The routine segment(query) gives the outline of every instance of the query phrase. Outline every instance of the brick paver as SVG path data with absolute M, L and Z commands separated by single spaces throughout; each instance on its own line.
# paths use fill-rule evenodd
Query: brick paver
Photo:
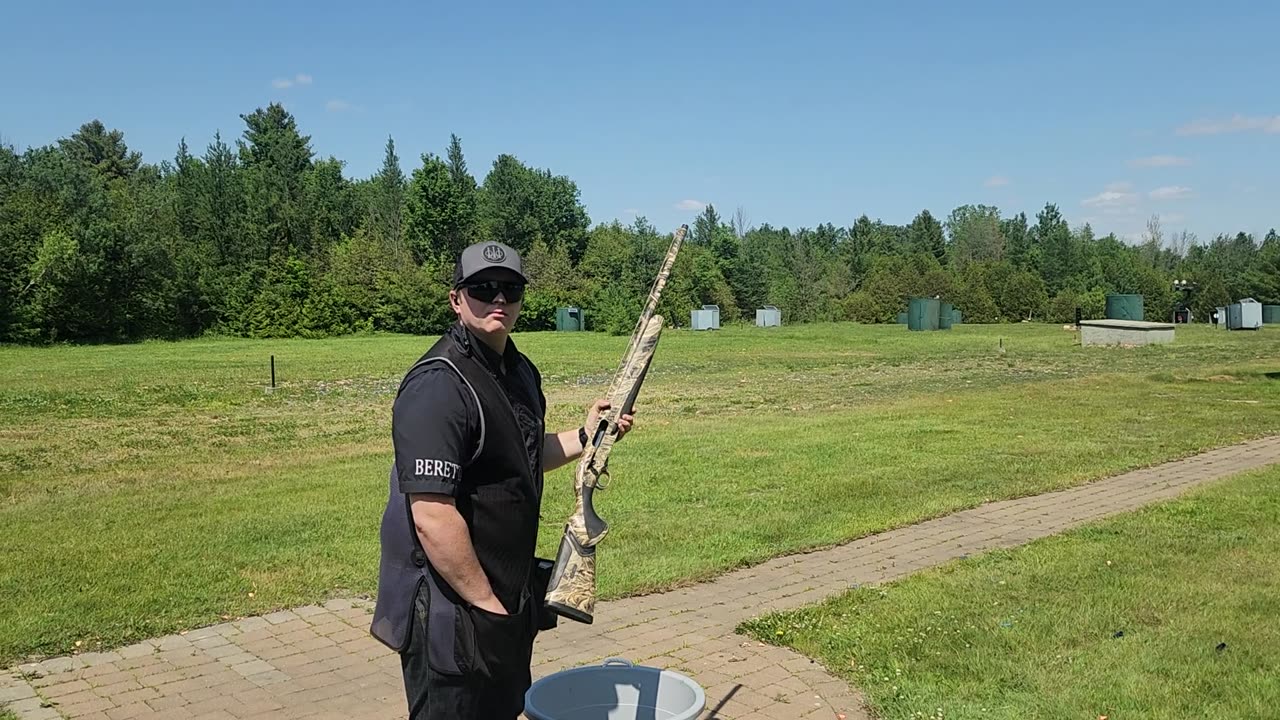
M 535 677 L 617 656 L 640 664 L 681 670 L 699 682 L 707 692 L 706 719 L 865 718 L 857 692 L 808 659 L 783 648 L 764 645 L 733 632 L 738 622 L 771 610 L 804 606 L 857 584 L 882 583 L 961 556 L 1018 544 L 1182 493 L 1193 486 L 1280 461 L 1280 437 L 1270 437 L 1069 489 L 1016 500 L 995 502 L 829 549 L 779 558 L 693 587 L 599 604 L 593 626 L 563 621 L 557 629 L 540 635 L 535 654 Z M 211 720 L 304 719 L 379 720 L 405 716 L 398 658 L 367 634 L 369 600 L 332 600 L 321 606 L 308 606 L 149 640 L 109 652 L 55 658 L 0 672 L 0 699 L 23 720 L 124 720 L 137 718 Z

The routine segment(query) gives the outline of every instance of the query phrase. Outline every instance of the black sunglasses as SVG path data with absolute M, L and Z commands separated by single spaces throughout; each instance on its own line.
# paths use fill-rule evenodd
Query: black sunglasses
M 478 283 L 464 283 L 461 287 L 465 289 L 470 296 L 482 302 L 493 302 L 500 292 L 508 303 L 516 303 L 522 300 L 525 288 L 525 284 L 497 281 L 490 281 Z

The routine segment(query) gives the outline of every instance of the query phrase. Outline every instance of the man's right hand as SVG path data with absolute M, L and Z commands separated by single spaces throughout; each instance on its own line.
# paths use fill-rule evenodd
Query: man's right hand
M 475 606 L 494 614 L 503 615 L 509 614 L 499 600 L 494 596 L 490 596 L 490 598 L 484 601 L 478 603 L 474 603 Z

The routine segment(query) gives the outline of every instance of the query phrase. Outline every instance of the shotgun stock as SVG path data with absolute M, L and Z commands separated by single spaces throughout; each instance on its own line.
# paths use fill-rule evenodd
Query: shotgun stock
M 661 294 L 688 229 L 683 224 L 675 233 L 618 369 L 606 396 L 610 406 L 601 416 L 595 428 L 588 428 L 588 443 L 579 460 L 574 479 L 575 508 L 566 525 L 544 601 L 551 610 L 567 618 L 587 624 L 592 623 L 596 596 L 596 547 L 607 534 L 608 526 L 595 510 L 592 498 L 596 489 L 605 489 L 602 479 L 608 476 L 608 460 L 617 435 L 617 421 L 622 415 L 630 413 L 648 370 L 664 324 L 663 316 L 654 314 Z

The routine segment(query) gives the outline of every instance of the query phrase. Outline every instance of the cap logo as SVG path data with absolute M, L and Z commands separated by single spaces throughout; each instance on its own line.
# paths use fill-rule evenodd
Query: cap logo
M 505 258 L 505 252 L 501 247 L 495 244 L 489 244 L 483 250 L 483 257 L 488 261 L 492 263 L 501 263 Z

